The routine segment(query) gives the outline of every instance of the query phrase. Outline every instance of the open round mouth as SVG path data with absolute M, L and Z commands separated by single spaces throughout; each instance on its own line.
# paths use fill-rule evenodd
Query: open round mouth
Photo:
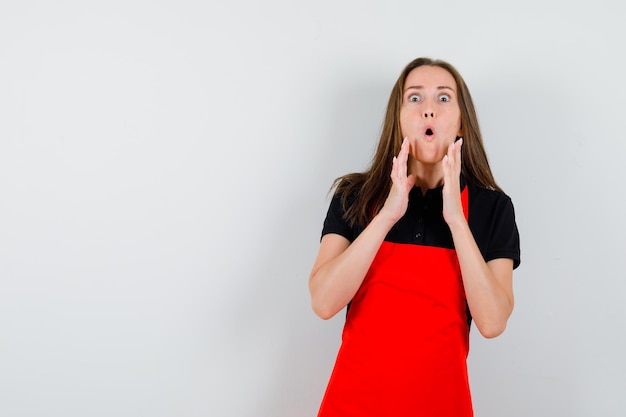
M 431 128 L 428 128 L 425 132 L 426 136 L 432 136 L 434 133 Z

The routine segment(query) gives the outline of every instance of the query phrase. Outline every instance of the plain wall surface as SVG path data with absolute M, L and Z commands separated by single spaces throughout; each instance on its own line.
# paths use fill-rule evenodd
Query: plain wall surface
M 468 366 L 477 417 L 580 416 L 626 416 L 626 335 L 625 270 L 626 199 L 622 189 L 626 103 L 623 8 L 618 1 L 530 1 L 514 3 L 495 1 L 201 1 L 2 1 L 0 5 L 0 416 L 196 416 L 315 417 L 339 347 L 344 311 L 329 321 L 319 320 L 310 309 L 307 279 L 317 251 L 331 180 L 346 173 L 365 169 L 373 154 L 389 92 L 404 65 L 419 55 L 448 60 L 458 68 L 471 89 L 495 178 L 514 201 L 522 245 L 522 265 L 514 274 L 516 306 L 504 335 L 487 341 L 473 328 Z

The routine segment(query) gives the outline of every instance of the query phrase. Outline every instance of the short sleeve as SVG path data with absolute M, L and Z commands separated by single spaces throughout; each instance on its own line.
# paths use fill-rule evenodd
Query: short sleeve
M 356 238 L 354 230 L 345 219 L 345 212 L 342 207 L 341 200 L 341 194 L 336 192 L 331 201 L 323 226 L 321 236 L 333 233 L 343 236 L 351 242 Z
M 521 261 L 520 256 L 520 245 L 519 232 L 516 224 L 514 208 L 511 199 L 507 197 L 502 203 L 501 211 L 498 216 L 494 219 L 497 222 L 494 227 L 490 245 L 486 257 L 488 260 L 500 258 L 509 258 L 514 260 L 514 269 L 518 267 Z
M 503 193 L 495 191 L 480 189 L 474 205 L 470 199 L 469 216 L 470 227 L 481 252 L 486 262 L 500 258 L 508 258 L 513 260 L 513 269 L 517 268 L 521 262 L 520 237 L 515 218 L 515 210 L 510 197 Z

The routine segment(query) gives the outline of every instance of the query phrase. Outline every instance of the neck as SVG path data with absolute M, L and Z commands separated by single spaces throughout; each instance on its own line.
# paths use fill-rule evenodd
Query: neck
M 416 179 L 415 186 L 420 187 L 423 194 L 425 194 L 428 189 L 433 189 L 443 185 L 443 167 L 441 162 L 434 164 L 424 164 L 417 161 L 412 158 L 410 158 L 408 169 L 408 173 L 415 176 Z

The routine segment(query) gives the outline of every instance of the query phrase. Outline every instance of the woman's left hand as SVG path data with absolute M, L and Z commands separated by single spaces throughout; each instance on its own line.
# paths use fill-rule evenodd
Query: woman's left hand
M 456 222 L 465 221 L 460 195 L 460 182 L 459 182 L 461 170 L 461 150 L 463 139 L 461 138 L 449 145 L 447 154 L 444 157 L 442 162 L 444 174 L 443 199 L 443 213 L 444 219 L 450 227 Z

